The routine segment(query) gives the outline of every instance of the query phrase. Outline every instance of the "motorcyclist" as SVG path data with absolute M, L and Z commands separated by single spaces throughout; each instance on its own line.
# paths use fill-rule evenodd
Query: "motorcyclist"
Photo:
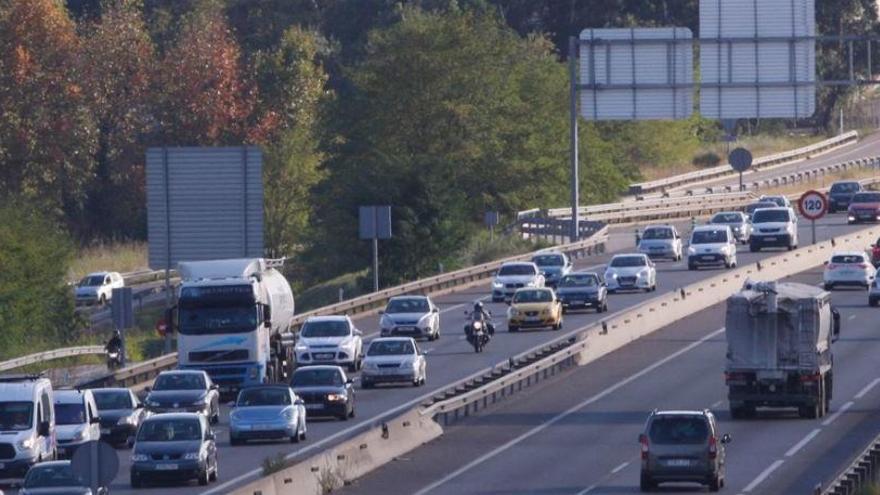
M 494 335 L 494 326 L 491 321 L 491 313 L 485 310 L 483 303 L 480 301 L 475 301 L 472 314 L 472 321 L 480 320 L 486 323 L 489 335 Z
M 111 360 L 116 361 L 112 364 L 122 364 L 122 339 L 120 329 L 115 329 L 112 336 L 105 346 L 105 350 L 108 356 L 108 361 Z M 110 357 L 115 353 L 115 359 Z

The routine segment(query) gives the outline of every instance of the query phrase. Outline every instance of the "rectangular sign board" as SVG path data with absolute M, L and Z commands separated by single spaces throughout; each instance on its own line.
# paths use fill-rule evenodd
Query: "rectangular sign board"
M 378 239 L 391 239 L 391 206 L 361 206 L 359 209 L 359 236 L 361 240 Z
M 687 28 L 633 28 L 587 29 L 580 33 L 579 79 L 580 115 L 587 120 L 663 120 L 688 118 L 693 110 L 693 61 L 692 32 Z
M 263 205 L 262 152 L 258 147 L 243 147 L 205 147 L 151 148 L 147 150 L 146 171 L 148 221 L 149 263 L 152 269 L 176 268 L 177 262 L 263 256 Z
M 752 118 L 803 118 L 811 116 L 815 111 L 816 88 L 815 43 L 816 26 L 814 0 L 700 0 L 700 112 L 703 117 L 725 119 Z

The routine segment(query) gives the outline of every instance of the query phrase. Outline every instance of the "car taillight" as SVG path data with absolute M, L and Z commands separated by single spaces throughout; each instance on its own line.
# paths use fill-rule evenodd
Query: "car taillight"
M 830 263 L 827 265 L 827 269 L 830 270 L 834 270 L 838 267 L 836 266 L 838 265 Z
M 708 454 L 710 459 L 715 459 L 717 456 L 717 441 L 715 436 L 710 436 L 709 439 L 709 443 Z
M 724 372 L 725 382 L 738 381 L 748 381 L 748 376 L 746 373 L 738 372 Z
M 868 266 L 864 263 L 860 263 L 856 266 L 861 269 L 866 269 L 867 267 Z
M 649 443 L 647 435 L 641 434 L 639 437 L 641 455 L 641 459 L 645 460 L 648 459 L 649 449 Z
M 820 381 L 821 378 L 821 374 L 815 373 L 817 374 L 805 374 L 800 376 L 800 381 L 803 382 L 809 382 Z

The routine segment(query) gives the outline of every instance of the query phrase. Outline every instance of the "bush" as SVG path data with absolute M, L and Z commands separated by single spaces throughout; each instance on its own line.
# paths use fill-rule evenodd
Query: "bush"
M 719 165 L 721 161 L 721 157 L 716 153 L 711 151 L 696 155 L 692 161 L 695 166 L 706 168 L 713 167 Z

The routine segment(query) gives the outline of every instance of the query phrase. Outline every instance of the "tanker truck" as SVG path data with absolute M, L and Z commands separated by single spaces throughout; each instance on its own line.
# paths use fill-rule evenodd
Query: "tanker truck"
M 731 416 L 736 419 L 755 416 L 756 407 L 795 407 L 802 418 L 822 417 L 828 410 L 833 391 L 833 364 L 832 343 L 837 339 L 840 329 L 840 315 L 831 305 L 831 294 L 816 287 L 797 283 L 754 282 L 748 281 L 742 290 L 727 299 L 725 332 L 727 343 L 725 374 Z
M 295 338 L 291 331 L 291 323 L 294 312 L 294 298 L 289 284 L 279 270 L 285 261 L 257 258 L 180 262 L 178 270 L 181 277 L 177 304 L 165 320 L 177 323 L 172 326 L 177 331 L 178 361 L 180 369 L 198 369 L 206 371 L 224 394 L 231 394 L 244 387 L 262 383 L 288 382 L 293 370 Z

